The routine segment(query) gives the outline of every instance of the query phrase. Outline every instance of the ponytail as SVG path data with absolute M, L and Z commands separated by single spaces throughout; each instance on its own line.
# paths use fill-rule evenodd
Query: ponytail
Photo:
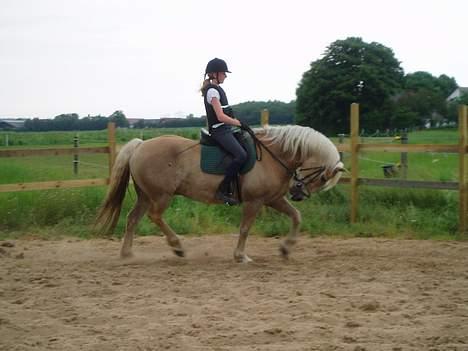
M 204 93 L 204 92 L 206 88 L 211 82 L 211 80 L 215 78 L 214 75 L 214 73 L 208 73 L 208 77 L 203 80 L 200 90 L 200 91 L 203 97 Z M 206 77 L 206 73 L 205 76 Z

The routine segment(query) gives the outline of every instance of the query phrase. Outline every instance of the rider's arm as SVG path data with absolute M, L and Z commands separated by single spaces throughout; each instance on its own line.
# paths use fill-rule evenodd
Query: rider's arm
M 240 121 L 236 119 L 230 117 L 224 113 L 219 100 L 215 97 L 214 96 L 211 100 L 211 105 L 212 105 L 217 117 L 220 122 L 225 123 L 230 125 L 239 126 L 241 125 Z

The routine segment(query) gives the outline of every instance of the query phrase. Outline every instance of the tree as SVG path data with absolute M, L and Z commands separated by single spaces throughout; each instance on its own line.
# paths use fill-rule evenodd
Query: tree
M 268 109 L 270 117 L 270 124 L 292 124 L 294 120 L 295 100 L 288 103 L 275 100 L 273 101 L 249 101 L 237 104 L 232 106 L 235 117 L 249 124 L 254 125 L 260 124 L 260 114 L 263 109 Z
M 421 71 L 407 74 L 404 79 L 404 87 L 405 91 L 397 101 L 399 107 L 397 107 L 397 114 L 402 110 L 406 110 L 410 111 L 417 117 L 410 121 L 408 120 L 405 127 L 417 125 L 422 126 L 428 122 L 435 123 L 438 119 L 442 119 L 447 116 L 447 109 L 446 98 L 457 86 L 455 79 L 442 74 L 438 78 L 427 72 Z M 401 116 L 395 117 L 401 120 Z
M 458 86 L 457 82 L 456 82 L 455 78 L 451 77 L 446 76 L 448 75 L 443 74 L 438 77 L 438 85 L 440 90 L 444 97 L 445 98 L 447 98 Z
M 115 123 L 117 127 L 128 127 L 129 125 L 129 123 L 125 115 L 122 110 L 118 110 L 109 116 L 109 122 L 113 122 Z
M 72 114 L 62 114 L 55 117 L 54 116 L 53 123 L 53 129 L 56 130 L 74 130 L 77 128 L 79 116 L 75 113 L 70 113 Z
M 360 38 L 351 37 L 346 39 L 333 42 L 324 53 L 324 57 L 311 63 L 309 70 L 304 73 L 296 92 L 297 97 L 296 106 L 296 120 L 299 124 L 311 126 L 325 133 L 336 133 L 349 131 L 349 105 L 355 101 L 361 104 L 361 126 L 368 129 L 385 128 L 389 127 L 391 122 L 390 114 L 392 110 L 391 97 L 402 88 L 403 72 L 399 61 L 395 58 L 392 50 L 376 42 L 366 43 Z

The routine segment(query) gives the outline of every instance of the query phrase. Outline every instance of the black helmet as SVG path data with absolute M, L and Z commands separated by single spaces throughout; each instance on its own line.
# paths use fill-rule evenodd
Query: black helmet
M 231 73 L 228 69 L 226 62 L 224 60 L 217 58 L 213 58 L 215 59 L 210 60 L 207 65 L 206 67 L 205 74 L 219 72 L 226 72 Z

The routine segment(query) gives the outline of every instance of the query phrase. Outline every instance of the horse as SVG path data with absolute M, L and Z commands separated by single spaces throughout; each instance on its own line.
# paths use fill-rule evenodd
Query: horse
M 163 214 L 176 194 L 195 200 L 210 204 L 221 204 L 220 200 L 215 198 L 215 193 L 223 175 L 203 173 L 200 167 L 200 142 L 173 135 L 164 135 L 149 140 L 133 139 L 122 147 L 115 160 L 112 170 L 107 193 L 96 218 L 96 223 L 102 231 L 110 232 L 114 230 L 119 218 L 122 205 L 131 176 L 137 197 L 134 206 L 128 214 L 125 231 L 120 252 L 122 258 L 131 257 L 133 238 L 137 224 L 146 213 L 165 235 L 168 244 L 176 255 L 184 257 L 185 251 L 179 238 L 163 218 Z M 267 206 L 290 217 L 291 224 L 289 233 L 280 245 L 280 251 L 283 258 L 288 258 L 297 240 L 301 222 L 301 213 L 287 199 L 288 190 L 292 195 L 294 200 L 302 200 L 315 192 L 327 190 L 336 185 L 344 168 L 336 147 L 330 139 L 311 127 L 293 126 L 279 126 L 250 130 L 257 141 L 257 153 L 261 151 L 262 157 L 255 164 L 251 171 L 239 177 L 242 212 L 238 241 L 234 253 L 234 260 L 238 262 L 248 262 L 252 261 L 245 251 L 245 246 L 249 231 L 262 207 Z

